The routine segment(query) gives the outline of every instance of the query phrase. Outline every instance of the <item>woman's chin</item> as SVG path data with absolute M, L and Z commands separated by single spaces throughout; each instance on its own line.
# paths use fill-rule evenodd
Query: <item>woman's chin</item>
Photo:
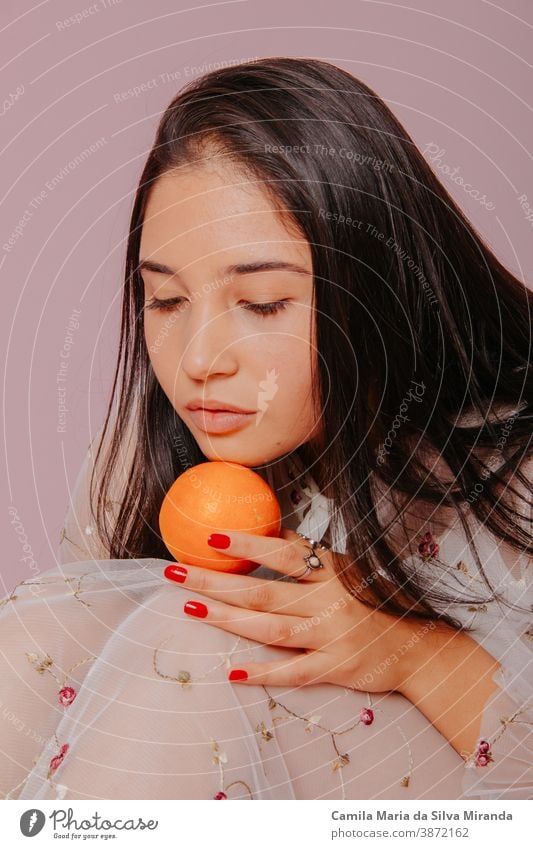
M 269 461 L 263 457 L 255 456 L 244 456 L 236 452 L 229 452 L 221 452 L 217 453 L 209 452 L 208 453 L 204 452 L 204 455 L 208 461 L 214 461 L 235 463 L 252 468 L 256 466 L 259 466 Z

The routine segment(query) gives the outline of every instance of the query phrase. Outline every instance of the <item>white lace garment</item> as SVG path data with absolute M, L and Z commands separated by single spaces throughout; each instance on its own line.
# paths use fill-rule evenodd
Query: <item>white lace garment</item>
M 493 677 L 499 688 L 487 702 L 482 716 L 481 737 L 489 742 L 492 759 L 485 767 L 466 762 L 415 706 L 397 692 L 370 694 L 325 683 L 297 688 L 231 684 L 226 678 L 229 665 L 246 668 L 247 657 L 260 662 L 287 657 L 289 649 L 257 643 L 188 616 L 182 609 L 186 600 L 203 596 L 167 581 L 162 574 L 168 561 L 154 558 L 111 560 L 99 540 L 89 507 L 88 482 L 96 449 L 94 442 L 79 473 L 60 540 L 58 565 L 18 583 L 0 602 L 0 683 L 2 718 L 0 725 L 0 796 L 13 799 L 517 799 L 533 798 L 532 603 L 531 561 L 495 541 L 482 527 L 477 538 L 484 566 L 495 587 L 526 610 L 516 613 L 497 601 L 476 605 L 454 605 L 448 610 L 465 624 L 476 626 L 471 635 L 502 664 Z M 323 541 L 326 537 L 336 550 L 343 551 L 345 529 L 332 522 L 332 508 L 307 473 L 302 479 L 296 454 L 265 471 L 281 502 L 283 525 Z M 415 542 L 423 552 L 408 559 L 413 569 L 425 569 L 447 581 L 447 586 L 487 594 L 463 534 L 455 524 L 445 530 L 430 521 L 421 527 Z M 279 574 L 260 565 L 251 575 L 279 579 Z M 428 540 L 438 544 L 438 557 L 427 557 Z

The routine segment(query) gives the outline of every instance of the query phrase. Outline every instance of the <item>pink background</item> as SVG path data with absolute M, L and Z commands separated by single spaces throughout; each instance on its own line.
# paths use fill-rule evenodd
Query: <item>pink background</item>
M 531 153 L 533 82 L 531 67 L 533 10 L 530 0 L 505 0 L 505 10 L 486 0 L 406 0 L 405 4 L 378 0 L 298 0 L 235 0 L 205 4 L 166 0 L 44 0 L 3 0 L 0 11 L 2 196 L 0 262 L 3 307 L 1 311 L 4 378 L 2 477 L 4 481 L 2 595 L 23 579 L 53 567 L 69 494 L 88 446 L 102 420 L 110 388 L 117 341 L 125 239 L 134 189 L 162 111 L 181 86 L 216 64 L 274 55 L 318 57 L 340 65 L 374 87 L 399 117 L 421 149 L 433 143 L 445 152 L 439 158 L 495 206 L 489 210 L 441 172 L 441 179 L 506 265 L 523 280 L 533 280 L 533 228 L 518 200 L 523 194 L 533 208 Z M 67 327 L 74 309 L 81 310 L 63 385 L 56 382 Z M 58 433 L 58 384 L 66 387 L 66 432 Z M 76 165 L 75 156 L 100 139 L 98 149 Z M 144 83 L 145 91 L 122 98 L 122 93 Z M 78 13 L 82 18 L 68 26 L 64 20 Z M 16 509 L 19 534 L 11 520 Z

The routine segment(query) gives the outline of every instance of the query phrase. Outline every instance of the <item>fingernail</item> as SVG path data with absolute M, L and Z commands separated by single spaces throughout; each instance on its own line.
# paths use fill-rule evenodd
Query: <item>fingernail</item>
M 230 543 L 230 538 L 226 534 L 222 534 L 214 533 L 209 536 L 208 540 L 208 544 L 213 547 L 225 549 L 229 547 Z
M 229 681 L 240 680 L 246 680 L 248 677 L 248 673 L 244 670 L 239 669 L 235 669 L 230 672 L 228 678 Z
M 165 568 L 164 573 L 165 577 L 171 580 L 176 582 L 183 583 L 187 576 L 187 569 L 180 565 L 175 564 L 171 564 Z
M 184 610 L 187 614 L 195 616 L 201 618 L 206 618 L 208 611 L 206 605 L 200 602 L 194 601 L 188 601 L 184 606 Z

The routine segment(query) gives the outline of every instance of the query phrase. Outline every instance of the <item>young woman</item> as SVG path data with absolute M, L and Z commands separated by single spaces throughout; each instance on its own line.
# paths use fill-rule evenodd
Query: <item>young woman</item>
M 312 59 L 271 58 L 211 73 L 182 90 L 164 112 L 135 197 L 128 242 L 119 358 L 107 417 L 81 469 L 61 537 L 59 567 L 21 583 L 4 599 L 0 617 L 3 660 L 2 789 L 7 798 L 527 798 L 533 793 L 531 577 L 531 292 L 499 263 L 432 172 L 404 129 L 373 90 L 337 67 Z M 218 528 L 210 544 L 259 564 L 249 575 L 227 574 L 172 561 L 159 532 L 158 515 L 165 492 L 184 470 L 207 460 L 234 461 L 254 469 L 274 486 L 283 511 L 282 532 L 276 540 Z

